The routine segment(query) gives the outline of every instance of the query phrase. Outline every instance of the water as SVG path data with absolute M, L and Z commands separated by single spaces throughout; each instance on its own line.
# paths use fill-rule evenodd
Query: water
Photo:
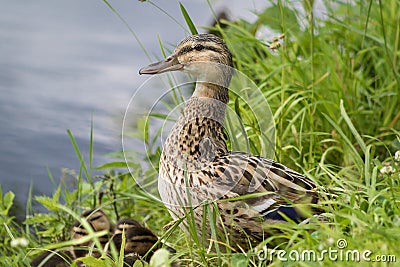
M 25 205 L 30 184 L 33 184 L 33 195 L 52 194 L 54 187 L 47 175 L 47 167 L 56 179 L 60 178 L 62 168 L 79 170 L 79 163 L 67 134 L 67 129 L 71 130 L 84 156 L 88 160 L 89 140 L 92 117 L 94 125 L 94 166 L 100 165 L 111 160 L 104 154 L 121 149 L 120 133 L 123 114 L 132 94 L 146 78 L 137 74 L 139 69 L 150 62 L 132 35 L 118 18 L 102 1 L 86 0 L 37 0 L 35 1 L 3 1 L 0 17 L 0 182 L 4 192 L 11 190 L 17 194 L 16 205 L 21 207 Z M 160 56 L 157 35 L 167 44 L 176 44 L 187 34 L 182 27 L 150 3 L 142 3 L 138 1 L 114 1 L 113 5 L 128 22 L 154 60 L 155 56 Z M 207 25 L 213 20 L 206 1 L 189 1 L 182 1 L 196 25 Z M 256 8 L 253 4 L 238 0 L 227 0 L 216 3 L 216 11 L 228 4 L 233 17 L 255 18 L 249 11 Z M 178 3 L 170 1 L 160 1 L 154 2 L 185 26 Z

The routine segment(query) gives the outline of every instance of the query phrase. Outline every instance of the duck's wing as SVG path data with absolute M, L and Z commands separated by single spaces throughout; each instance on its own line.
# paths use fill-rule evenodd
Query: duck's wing
M 216 158 L 212 165 L 215 179 L 212 183 L 225 192 L 220 192 L 221 196 L 249 196 L 243 200 L 266 219 L 279 220 L 284 220 L 282 213 L 289 218 L 293 220 L 299 220 L 303 219 L 295 204 L 316 203 L 318 199 L 315 190 L 316 186 L 313 181 L 289 168 L 272 160 L 240 152 L 231 152 L 222 155 Z

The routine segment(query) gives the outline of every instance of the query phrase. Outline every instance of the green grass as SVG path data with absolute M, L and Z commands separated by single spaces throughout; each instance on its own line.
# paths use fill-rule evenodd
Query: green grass
M 279 235 L 267 239 L 254 251 L 240 253 L 224 252 L 217 247 L 213 252 L 202 246 L 196 234 L 200 230 L 190 227 L 187 235 L 175 223 L 168 231 L 162 228 L 172 219 L 163 204 L 153 198 L 135 182 L 136 177 L 149 182 L 148 188 L 153 188 L 157 175 L 157 169 L 142 170 L 139 164 L 140 156 L 148 153 L 146 160 L 157 166 L 161 149 L 155 145 L 157 140 L 149 137 L 149 123 L 139 119 L 135 136 L 146 133 L 142 138 L 148 145 L 148 151 L 125 152 L 129 166 L 133 173 L 125 172 L 119 173 L 114 170 L 125 166 L 123 152 L 115 152 L 112 156 L 115 160 L 96 169 L 104 170 L 104 177 L 93 177 L 92 152 L 89 160 L 83 158 L 72 134 L 68 133 L 81 164 L 80 171 L 65 173 L 76 178 L 77 186 L 72 190 L 62 183 L 56 188 L 52 196 L 34 196 L 29 200 L 25 225 L 17 225 L 11 214 L 13 193 L 2 193 L 0 197 L 0 233 L 3 241 L 0 245 L 0 263 L 5 266 L 25 266 L 40 250 L 59 247 L 50 245 L 68 240 L 70 226 L 84 208 L 101 207 L 113 220 L 126 216 L 141 220 L 178 251 L 171 259 L 187 266 L 262 266 L 269 262 L 273 266 L 338 266 L 326 257 L 324 262 L 283 262 L 276 257 L 271 262 L 258 260 L 257 254 L 264 248 L 273 249 L 272 245 L 278 240 L 282 241 L 278 248 L 287 251 L 337 249 L 336 240 L 346 239 L 349 250 L 372 251 L 371 258 L 377 255 L 395 255 L 400 263 L 400 209 L 400 162 L 394 159 L 394 153 L 400 149 L 400 73 L 399 62 L 400 22 L 400 2 L 395 0 L 372 1 L 327 1 L 326 19 L 317 19 L 311 8 L 313 1 L 302 1 L 305 15 L 294 8 L 289 1 L 279 1 L 259 14 L 256 22 L 252 23 L 242 20 L 218 24 L 212 30 L 222 36 L 233 53 L 235 68 L 250 77 L 261 90 L 270 107 L 275 125 L 276 152 L 275 159 L 305 174 L 321 186 L 335 192 L 335 196 L 322 197 L 321 206 L 324 210 L 325 223 L 316 220 L 304 225 L 291 224 L 271 226 L 271 231 L 279 230 Z M 244 119 L 252 153 L 263 154 L 260 145 L 260 132 L 245 105 L 238 105 L 238 100 L 232 94 L 230 106 Z M 269 26 L 277 35 L 285 34 L 281 47 L 273 51 L 254 35 L 263 26 Z M 205 217 L 213 230 L 219 214 L 211 207 L 215 204 L 211 203 Z M 30 204 L 33 200 L 40 203 L 50 212 L 43 214 L 35 212 Z M 30 241 L 28 246 L 18 245 L 11 248 L 10 241 L 22 237 Z M 188 12 L 183 11 L 190 32 L 196 30 Z M 396 266 L 392 263 L 369 262 L 368 266 Z M 170 107 L 182 100 L 178 89 Z M 161 114 L 153 114 L 148 120 L 159 120 L 166 117 Z M 122 266 L 117 258 L 106 263 L 110 266 Z M 340 266 L 355 266 L 354 262 L 340 261 Z M 392 167 L 392 172 L 382 172 L 388 166 Z M 265 37 L 272 42 L 274 35 Z M 187 215 L 190 224 L 191 210 Z M 161 44 L 162 49 L 172 49 Z

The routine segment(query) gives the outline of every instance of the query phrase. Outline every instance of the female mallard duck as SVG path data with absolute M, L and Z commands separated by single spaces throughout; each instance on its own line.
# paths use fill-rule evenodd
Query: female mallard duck
M 75 259 L 88 255 L 89 248 L 92 244 L 93 241 L 89 240 L 89 241 L 57 251 L 49 251 L 42 254 L 32 260 L 31 265 L 33 267 L 37 266 L 50 267 L 57 267 L 70 266 Z M 107 215 L 101 210 L 88 210 L 82 213 L 81 217 L 86 219 L 94 232 L 98 232 L 106 230 L 110 233 L 113 231 L 113 227 Z M 73 223 L 71 231 L 71 240 L 78 240 L 87 236 L 88 232 L 86 228 L 83 227 L 80 221 L 77 221 Z M 103 247 L 108 242 L 109 234 L 99 237 L 99 241 Z M 97 251 L 93 251 L 91 255 L 95 257 L 100 257 L 101 253 Z M 80 266 L 79 261 L 77 266 Z
M 316 203 L 315 184 L 304 176 L 272 160 L 241 152 L 228 151 L 223 125 L 226 107 L 229 99 L 228 88 L 232 75 L 232 56 L 227 46 L 220 38 L 210 34 L 198 34 L 184 39 L 177 47 L 171 56 L 161 61 L 140 69 L 139 74 L 155 74 L 178 70 L 185 71 L 197 78 L 195 91 L 188 101 L 181 115 L 173 127 L 164 145 L 160 160 L 159 173 L 159 192 L 164 203 L 168 208 L 173 218 L 193 217 L 199 233 L 199 240 L 209 240 L 211 236 L 211 229 L 209 225 L 209 215 L 204 216 L 205 203 L 216 200 L 214 205 L 210 205 L 207 209 L 217 208 L 222 219 L 217 219 L 218 228 L 224 237 L 228 236 L 229 246 L 244 249 L 263 240 L 266 234 L 263 225 L 284 222 L 288 220 L 301 221 L 305 216 L 292 204 L 305 203 Z M 192 206 L 194 211 L 185 208 Z M 205 224 L 207 229 L 203 231 Z

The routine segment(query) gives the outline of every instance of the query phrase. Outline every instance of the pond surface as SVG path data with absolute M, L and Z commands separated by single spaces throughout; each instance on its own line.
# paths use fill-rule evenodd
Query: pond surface
M 127 28 L 101 0 L 37 0 L 35 1 L 3 1 L 0 16 L 0 182 L 4 193 L 12 189 L 16 195 L 16 206 L 21 208 L 17 213 L 23 213 L 30 185 L 32 185 L 34 195 L 51 194 L 55 188 L 48 176 L 48 169 L 58 183 L 64 168 L 79 170 L 79 162 L 67 134 L 67 129 L 71 130 L 86 160 L 88 161 L 89 139 L 92 120 L 94 125 L 94 167 L 112 160 L 106 154 L 115 151 L 121 150 L 121 126 L 125 109 L 132 94 L 147 78 L 138 75 L 138 70 L 161 55 L 158 44 L 158 35 L 165 44 L 177 44 L 187 33 L 184 28 L 149 2 L 131 1 L 112 1 L 113 6 L 124 18 L 136 34 L 150 55 L 150 60 Z M 250 20 L 255 18 L 251 10 L 263 8 L 262 5 L 240 0 L 217 1 L 214 9 L 218 11 L 227 7 L 233 18 L 242 17 Z M 197 25 L 209 25 L 212 20 L 212 14 L 205 0 L 193 1 L 181 1 Z M 185 24 L 180 11 L 178 2 L 161 0 L 153 2 L 184 26 Z M 144 103 L 151 100 L 143 99 Z

